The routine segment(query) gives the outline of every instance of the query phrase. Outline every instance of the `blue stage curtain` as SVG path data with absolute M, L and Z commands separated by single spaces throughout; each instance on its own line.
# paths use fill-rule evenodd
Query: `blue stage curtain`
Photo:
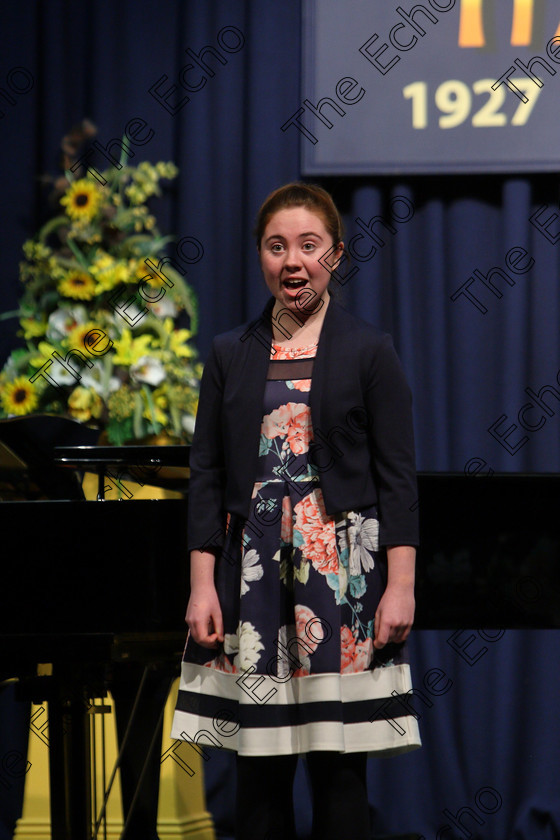
M 544 204 L 551 208 L 535 221 L 546 219 L 558 206 L 558 188 L 551 176 L 507 177 L 488 175 L 398 179 L 348 179 L 332 182 L 332 191 L 346 198 L 347 240 L 359 254 L 368 254 L 368 242 L 353 240 L 375 216 L 390 224 L 394 232 L 378 223 L 373 227 L 382 244 L 367 262 L 352 261 L 359 271 L 342 286 L 349 308 L 392 333 L 413 390 L 418 469 L 462 472 L 469 460 L 478 458 L 484 471 L 519 472 L 557 472 L 560 468 L 560 436 L 558 432 L 560 405 L 560 286 L 560 243 L 555 245 L 529 220 Z M 542 397 L 531 400 L 526 387 Z
M 98 127 L 98 140 L 106 147 L 134 117 L 145 121 L 147 142 L 134 145 L 131 161 L 172 159 L 180 166 L 180 177 L 153 207 L 163 231 L 196 238 L 205 252 L 201 259 L 187 266 L 186 276 L 199 294 L 201 318 L 198 345 L 205 359 L 213 335 L 258 314 L 268 295 L 261 277 L 251 229 L 260 203 L 271 189 L 300 176 L 299 133 L 280 129 L 307 94 L 300 89 L 300 2 L 190 1 L 20 2 L 4 4 L 0 12 L 3 36 L 0 85 L 13 100 L 0 95 L 0 148 L 3 166 L 2 311 L 15 308 L 19 292 L 17 270 L 22 244 L 50 212 L 38 179 L 45 172 L 56 174 L 60 140 L 73 124 L 88 116 Z M 475 458 L 485 471 L 560 471 L 559 244 L 554 244 L 528 220 L 541 206 L 558 207 L 558 187 L 554 176 L 504 176 L 327 178 L 321 182 L 334 193 L 359 256 L 350 266 L 359 270 L 339 287 L 340 299 L 350 310 L 393 334 L 413 391 L 419 470 L 461 471 Z M 559 728 L 553 705 L 560 686 L 556 632 L 508 631 L 496 642 L 486 642 L 475 629 L 473 644 L 489 649 L 472 667 L 447 642 L 452 631 L 424 631 L 411 635 L 413 676 L 421 691 L 425 674 L 438 667 L 453 681 L 452 688 L 427 707 L 416 697 L 424 747 L 408 756 L 370 762 L 370 798 L 376 833 L 415 831 L 433 839 L 458 811 L 464 827 L 453 835 L 494 840 L 551 840 L 560 834 L 558 775 Z M 232 837 L 233 756 L 215 751 L 205 767 L 208 801 L 221 837 Z M 182 72 L 196 83 L 187 48 L 197 54 L 207 45 L 219 49 L 226 64 L 207 54 L 212 74 L 180 109 Z M 300 768 L 296 786 L 297 819 L 302 838 L 309 833 L 309 804 L 305 773 Z M 363 260 L 372 242 L 354 239 L 376 215 L 394 228 L 374 227 L 383 242 Z M 32 90 L 12 96 L 7 79 L 14 67 L 23 67 L 34 80 Z M 1 359 L 18 343 L 15 322 L 2 322 Z M 471 288 L 478 304 L 459 291 L 475 271 L 498 289 L 497 295 L 479 280 Z M 516 274 L 505 265 L 523 253 L 535 262 L 530 271 Z M 547 403 L 522 410 L 530 400 L 527 387 Z M 495 267 L 507 272 L 512 283 L 489 271 Z M 498 792 L 502 804 L 490 814 L 494 806 L 491 789 Z M 235 29 L 242 33 L 244 44 L 237 50 Z

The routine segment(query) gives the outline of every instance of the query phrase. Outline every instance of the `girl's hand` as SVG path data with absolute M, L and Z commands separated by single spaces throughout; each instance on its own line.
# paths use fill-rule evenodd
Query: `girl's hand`
M 415 548 L 411 546 L 387 546 L 388 576 L 387 586 L 377 608 L 374 624 L 374 647 L 378 649 L 389 643 L 397 643 L 404 642 L 409 634 L 413 623 L 415 610 L 414 589 Z
M 415 603 L 413 587 L 406 585 L 401 587 L 397 585 L 388 585 L 381 599 L 377 608 L 374 625 L 374 647 L 378 649 L 389 643 L 397 643 L 404 642 L 410 633 L 414 618 Z
M 196 643 L 207 648 L 217 648 L 219 643 L 224 641 L 222 612 L 214 584 L 208 584 L 191 590 L 185 620 L 189 627 L 190 634 Z

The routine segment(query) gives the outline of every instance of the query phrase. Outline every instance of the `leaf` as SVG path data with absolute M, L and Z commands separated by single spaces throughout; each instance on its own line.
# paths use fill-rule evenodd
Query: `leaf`
M 177 237 L 170 235 L 160 236 L 152 237 L 152 253 L 158 253 L 163 250 L 166 245 L 170 242 L 174 241 Z
M 344 566 L 347 570 L 348 566 L 349 551 L 348 546 L 341 551 L 339 553 L 339 560 L 340 564 Z
M 299 567 L 294 567 L 294 578 L 304 585 L 306 585 L 308 581 L 309 577 L 309 568 L 310 564 L 309 561 L 303 561 Z
M 185 434 L 181 423 L 181 418 L 180 413 L 177 407 L 174 403 L 170 401 L 169 406 L 169 412 L 171 417 L 174 433 L 178 436 L 182 436 Z
M 135 405 L 133 417 L 133 437 L 140 438 L 144 436 L 143 409 L 144 408 L 140 392 L 136 392 L 134 396 L 135 401 Z
M 70 249 L 73 253 L 79 263 L 84 270 L 89 271 L 89 265 L 86 259 L 74 241 L 70 238 L 68 238 L 66 243 Z
M 34 348 L 33 353 L 29 353 L 25 348 L 19 348 L 11 352 L 11 358 L 16 365 L 19 362 L 23 361 L 27 362 L 30 356 L 36 353 Z
M 111 354 L 104 356 L 101 374 L 101 385 L 104 401 L 106 401 L 109 393 L 109 388 L 110 380 L 113 370 L 113 362 Z
M 13 311 L 3 312 L 5 313 L 0 313 L 0 321 L 5 320 L 12 318 L 19 318 L 21 314 L 20 310 L 11 310 Z
M 106 425 L 106 430 L 108 439 L 111 444 L 119 446 L 124 444 L 126 441 L 134 438 L 133 425 L 132 416 L 123 420 L 116 420 L 115 418 L 111 418 Z
M 366 591 L 365 575 L 356 575 L 350 576 L 349 581 L 349 587 L 351 595 L 356 598 L 360 598 Z
M 135 234 L 128 236 L 122 244 L 123 250 L 123 256 L 134 256 L 138 258 L 144 256 L 150 256 L 153 252 L 153 237 L 145 233 L 140 234 Z
M 64 299 L 61 300 L 60 292 L 50 289 L 43 293 L 40 299 L 39 305 L 39 309 L 42 311 L 50 309 L 53 305 L 62 303 Z
M 334 573 L 330 573 L 326 575 L 326 580 L 327 584 L 336 594 L 338 598 L 339 590 L 339 580 L 338 576 Z
M 122 168 L 127 162 L 130 152 L 129 148 L 126 143 L 127 137 L 125 133 L 122 139 L 121 149 L 121 153 L 118 170 Z
M 326 580 L 328 585 L 335 593 L 335 598 L 337 605 L 347 604 L 348 602 L 345 596 L 340 597 L 340 583 L 338 575 L 334 573 L 330 573 L 326 575 Z
M 295 547 L 301 547 L 304 543 L 303 536 L 298 530 L 294 528 L 292 538 L 292 545 Z
M 342 598 L 345 596 L 348 588 L 348 575 L 347 570 L 343 565 L 339 565 L 338 575 L 339 581 L 339 597 Z
M 70 225 L 70 219 L 65 215 L 54 217 L 54 218 L 50 220 L 41 228 L 39 232 L 38 237 L 41 242 L 44 242 L 49 235 L 57 228 L 63 225 Z
M 259 450 L 259 456 L 266 456 L 269 452 L 273 443 L 262 433 L 260 437 Z
M 142 391 L 146 398 L 151 416 L 151 424 L 153 433 L 157 435 L 160 431 L 161 428 L 159 423 L 156 418 L 156 411 L 151 392 L 147 385 L 142 385 Z
M 280 579 L 286 586 L 290 587 L 290 577 L 288 573 L 290 565 L 287 559 L 285 558 L 281 560 L 280 565 L 279 573 Z

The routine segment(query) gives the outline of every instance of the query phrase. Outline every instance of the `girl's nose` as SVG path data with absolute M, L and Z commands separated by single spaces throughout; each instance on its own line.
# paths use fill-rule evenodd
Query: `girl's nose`
M 301 259 L 298 247 L 287 248 L 285 260 L 285 265 L 288 267 L 297 267 L 301 265 Z

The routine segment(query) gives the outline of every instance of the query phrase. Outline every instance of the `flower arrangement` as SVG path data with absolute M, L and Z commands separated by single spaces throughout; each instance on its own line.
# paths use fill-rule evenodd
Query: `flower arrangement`
M 120 444 L 164 431 L 175 439 L 188 442 L 192 436 L 197 405 L 201 365 L 191 341 L 197 330 L 197 303 L 195 294 L 182 275 L 166 261 L 160 262 L 170 237 L 161 235 L 146 203 L 152 195 L 161 195 L 160 179 L 174 179 L 179 172 L 173 163 L 127 165 L 124 153 L 119 164 L 102 171 L 100 181 L 87 173 L 75 178 L 70 169 L 83 138 L 96 132 L 89 122 L 63 140 L 65 176 L 55 181 L 55 199 L 61 211 L 23 245 L 25 259 L 20 265 L 20 278 L 24 288 L 19 309 L 2 317 L 18 317 L 26 346 L 13 350 L 0 374 L 0 417 L 24 415 L 36 412 L 62 414 L 105 428 L 110 443 Z M 175 321 L 183 311 L 188 317 L 188 329 L 179 327 Z

